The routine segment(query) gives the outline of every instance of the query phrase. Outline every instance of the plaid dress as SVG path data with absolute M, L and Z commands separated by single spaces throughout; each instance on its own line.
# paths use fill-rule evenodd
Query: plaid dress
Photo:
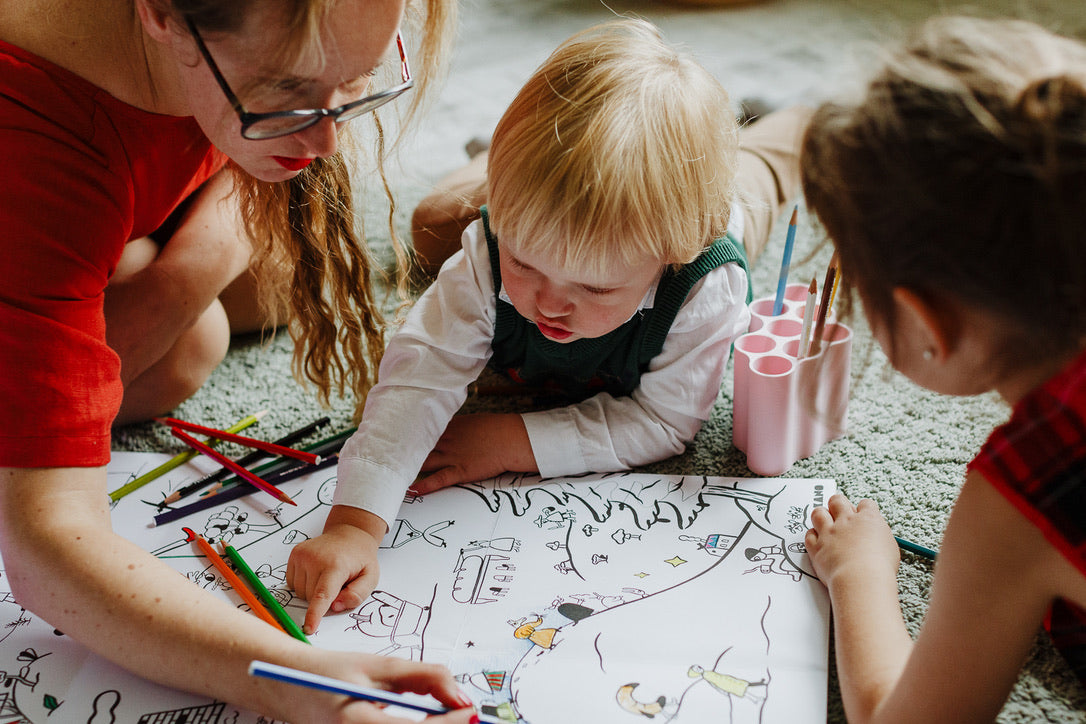
M 1017 403 L 1008 422 L 995 429 L 969 468 L 982 474 L 1029 519 L 1064 556 L 1086 576 L 1086 354 L 1082 354 L 1064 369 Z M 1054 642 L 1080 679 L 1086 684 L 1086 610 L 1060 598 L 1052 606 L 1045 624 Z

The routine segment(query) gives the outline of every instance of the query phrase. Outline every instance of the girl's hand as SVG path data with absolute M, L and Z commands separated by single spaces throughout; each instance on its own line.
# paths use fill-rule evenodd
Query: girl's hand
M 900 553 L 887 524 L 875 502 L 865 498 L 855 506 L 842 494 L 838 493 L 831 497 L 826 506 L 814 509 L 811 514 L 812 524 L 805 537 L 805 545 L 818 576 L 832 593 L 836 585 L 851 578 L 858 581 L 870 580 L 873 571 L 895 576 L 900 559 Z
M 410 488 L 417 493 L 426 494 L 455 484 L 483 480 L 508 472 L 538 472 L 538 468 L 527 432 L 521 416 L 515 413 L 497 414 L 488 413 L 454 416 L 433 450 L 423 464 L 422 471 L 434 473 L 417 481 Z

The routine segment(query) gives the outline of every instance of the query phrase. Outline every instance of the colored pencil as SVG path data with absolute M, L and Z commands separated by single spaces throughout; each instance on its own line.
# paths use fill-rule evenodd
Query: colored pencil
M 835 250 L 831 258 L 830 264 L 836 267 L 837 271 L 835 275 L 834 282 L 829 302 L 830 308 L 832 311 L 841 277 L 841 272 L 838 260 L 838 252 Z
M 903 550 L 916 554 L 933 561 L 936 560 L 937 552 L 931 549 L 898 537 L 894 536 L 899 547 Z
M 798 216 L 798 204 L 794 209 L 789 223 L 776 294 L 772 312 L 773 317 L 781 314 L 790 266 L 790 262 L 794 245 Z
M 837 270 L 836 262 L 832 260 L 828 268 L 822 291 L 822 295 L 816 319 L 815 328 L 812 337 L 810 354 L 815 355 L 820 352 L 834 284 Z
M 165 511 L 154 516 L 154 526 L 163 525 L 202 511 L 227 503 L 255 492 L 249 485 L 236 484 L 212 495 L 205 496 L 190 504 L 177 508 Z M 333 453 L 322 458 L 322 462 L 316 466 L 309 466 L 299 467 L 274 476 L 269 475 L 264 481 L 272 485 L 277 485 L 318 470 L 338 464 L 338 455 Z
M 177 455 L 165 463 L 133 480 L 109 494 L 111 501 L 115 502 L 126 495 L 138 489 L 153 480 L 193 459 L 198 454 L 194 451 L 188 451 Z M 266 409 L 251 415 L 247 416 L 228 429 L 229 432 L 237 432 L 254 424 L 267 413 Z M 218 444 L 212 441 L 211 445 Z
M 802 359 L 806 357 L 810 340 L 811 328 L 814 317 L 814 312 L 817 305 L 817 287 L 816 280 L 812 278 L 808 291 L 808 295 L 806 301 L 799 345 L 797 352 L 797 359 Z
M 260 602 L 209 543 L 202 535 L 197 534 L 190 528 L 181 528 L 186 534 L 186 542 L 195 542 L 200 549 L 241 598 L 248 604 L 253 614 L 280 630 L 286 632 L 270 613 L 262 606 Z
M 175 427 L 171 427 L 171 434 L 184 442 L 199 452 L 213 459 L 232 470 L 236 474 L 257 488 L 264 491 L 281 501 L 293 505 L 297 505 L 285 492 L 281 491 L 270 485 L 253 473 L 238 465 L 229 458 L 189 435 L 185 432 Z
M 430 703 L 415 697 L 409 697 L 393 692 L 361 686 L 353 683 L 255 660 L 249 664 L 248 674 L 306 687 L 317 690 L 344 695 L 352 698 L 386 704 L 435 715 L 447 713 L 451 710 L 439 703 Z M 502 719 L 479 713 L 479 721 L 485 724 L 504 724 Z
M 229 476 L 232 471 L 225 466 L 171 493 L 160 503 L 160 507 L 171 504 Z M 321 427 L 330 423 L 330 418 L 325 416 L 274 441 L 278 445 L 293 445 L 311 434 Z M 251 465 L 269 456 L 261 450 L 256 450 L 234 461 L 239 465 L 247 468 Z
M 357 429 L 353 427 L 301 448 L 301 449 L 319 454 L 324 458 L 333 453 L 338 453 L 348 439 Z M 281 459 L 275 459 L 252 470 L 263 478 L 273 477 L 282 472 L 295 469 L 301 464 L 297 461 Z M 222 481 L 224 487 L 229 487 L 239 483 L 237 476 Z M 322 459 L 321 467 L 326 461 Z
M 356 428 L 353 427 L 302 448 L 322 455 L 322 461 L 319 465 L 302 468 L 285 469 L 283 466 L 295 461 L 276 460 L 253 469 L 253 473 L 265 476 L 265 482 L 276 485 L 326 467 L 334 465 L 338 462 L 338 452 Z M 235 483 L 214 495 L 207 496 L 182 507 L 165 511 L 154 516 L 153 526 L 163 525 L 255 492 L 248 486 Z M 225 486 L 230 480 L 222 482 Z M 236 477 L 231 480 L 237 481 Z
M 201 434 L 214 439 L 235 443 L 243 446 L 257 449 L 275 455 L 294 458 L 313 465 L 320 461 L 320 456 L 312 453 L 265 441 L 172 418 L 157 417 L 156 421 L 187 432 Z
M 220 546 L 237 571 L 276 619 L 284 630 L 297 639 L 310 644 L 308 639 L 302 630 L 287 613 L 240 554 L 237 549 L 220 541 Z

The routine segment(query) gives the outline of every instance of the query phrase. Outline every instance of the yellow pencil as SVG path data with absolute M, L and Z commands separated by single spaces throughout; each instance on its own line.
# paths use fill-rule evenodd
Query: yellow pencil
M 161 465 L 133 480 L 109 494 L 110 500 L 114 502 L 145 485 L 149 482 L 182 465 L 195 457 L 198 453 L 194 449 L 177 455 Z M 268 412 L 263 410 L 244 418 L 226 430 L 233 433 L 239 432 L 254 424 Z M 215 445 L 218 441 L 212 441 L 208 444 Z

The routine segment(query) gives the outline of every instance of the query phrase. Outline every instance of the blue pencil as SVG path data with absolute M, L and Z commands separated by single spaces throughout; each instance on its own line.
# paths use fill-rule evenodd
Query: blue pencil
M 345 695 L 357 699 L 387 704 L 435 715 L 447 713 L 452 710 L 438 703 L 430 703 L 392 692 L 362 686 L 348 682 L 255 660 L 250 663 L 248 671 L 250 675 L 276 680 L 323 691 Z M 484 724 L 507 724 L 498 718 L 480 714 L 480 721 Z
M 783 303 L 790 267 L 790 263 L 796 234 L 798 215 L 798 204 L 794 209 L 789 223 L 776 295 L 772 312 L 773 317 L 781 314 Z

